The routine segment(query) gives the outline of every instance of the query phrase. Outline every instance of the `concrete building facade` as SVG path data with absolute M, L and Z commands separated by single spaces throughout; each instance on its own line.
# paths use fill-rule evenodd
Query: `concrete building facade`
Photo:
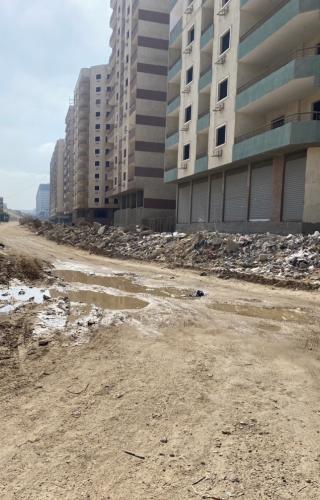
M 50 219 L 57 222 L 64 220 L 64 163 L 65 139 L 59 139 L 56 143 L 54 151 L 51 159 L 50 168 Z
M 165 172 L 166 183 L 177 186 L 177 227 L 181 230 L 194 230 L 206 228 L 230 231 L 261 231 L 286 232 L 307 231 L 319 228 L 320 222 L 320 0 L 171 0 Z
M 112 92 L 110 68 L 108 64 L 81 69 L 75 89 L 74 96 L 74 166 L 73 189 L 73 220 L 85 219 L 92 220 L 111 221 L 113 214 L 113 204 L 109 201 L 107 193 L 108 185 L 108 176 L 110 171 L 111 161 L 110 163 L 112 124 L 110 98 Z
M 36 199 L 36 215 L 39 219 L 46 220 L 49 218 L 50 206 L 50 184 L 40 184 L 37 192 Z
M 74 106 L 70 105 L 66 116 L 65 123 L 65 141 L 64 164 L 64 214 L 67 219 L 71 220 L 72 218 L 74 198 Z
M 115 223 L 119 225 L 132 225 L 153 220 L 168 220 L 175 214 L 175 186 L 164 186 L 164 162 L 168 51 L 169 23 L 169 0 L 111 0 L 112 14 L 110 24 L 112 31 L 110 42 L 112 49 L 110 64 L 113 91 L 112 96 L 114 130 L 112 135 L 113 149 L 108 157 L 112 174 L 108 180 L 108 197 L 113 200 L 117 209 L 115 213 Z

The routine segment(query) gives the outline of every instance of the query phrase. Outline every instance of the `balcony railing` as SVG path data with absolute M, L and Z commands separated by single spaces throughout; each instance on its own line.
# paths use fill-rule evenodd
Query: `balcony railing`
M 274 121 L 268 123 L 263 126 L 256 129 L 252 131 L 235 138 L 235 144 L 238 144 L 253 137 L 255 137 L 266 132 L 280 128 L 287 124 L 291 123 L 295 123 L 313 121 L 319 121 L 319 127 L 320 125 L 320 112 L 307 112 L 303 113 L 299 113 L 286 116 L 280 118 Z
M 270 11 L 261 19 L 256 23 L 247 31 L 240 37 L 240 43 L 244 40 L 261 26 L 269 19 L 278 11 L 292 0 L 282 0 L 277 6 Z
M 241 86 L 237 90 L 237 94 L 239 94 L 261 80 L 287 64 L 293 60 L 310 56 L 316 55 L 320 55 L 320 43 L 319 45 L 302 49 L 297 50 L 288 54 L 276 64 L 269 67 L 264 71 L 252 79 Z

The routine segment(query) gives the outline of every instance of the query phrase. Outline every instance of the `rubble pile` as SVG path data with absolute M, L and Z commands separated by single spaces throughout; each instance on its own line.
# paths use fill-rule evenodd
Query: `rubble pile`
M 29 282 L 35 281 L 41 279 L 44 275 L 44 264 L 37 259 L 27 257 L 23 256 L 7 255 L 1 251 L 0 256 L 0 285 L 8 285 L 11 279 L 15 278 L 16 279 Z
M 36 233 L 61 244 L 66 244 L 95 253 L 111 257 L 161 262 L 173 267 L 195 268 L 207 272 L 212 272 L 222 278 L 239 278 L 257 282 L 276 284 L 298 288 L 320 288 L 320 232 L 309 235 L 291 235 L 285 236 L 269 234 L 255 234 L 251 235 L 218 233 L 204 231 L 192 234 L 176 233 L 154 233 L 150 230 L 139 227 L 134 231 L 128 231 L 122 228 L 108 227 L 96 223 L 76 226 L 54 225 L 47 222 L 42 223 L 29 221 L 28 224 Z

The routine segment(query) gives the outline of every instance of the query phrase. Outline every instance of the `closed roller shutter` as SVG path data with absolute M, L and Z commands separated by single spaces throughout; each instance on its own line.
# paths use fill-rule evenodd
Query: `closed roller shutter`
M 305 184 L 306 157 L 287 159 L 285 167 L 284 185 L 283 204 L 283 221 L 301 221 L 303 217 L 304 202 Z
M 250 216 L 249 214 L 250 221 L 267 221 L 271 220 L 272 214 L 272 176 L 273 166 L 271 164 L 261 166 L 252 168 L 251 175 L 250 207 Z
M 220 222 L 222 219 L 222 213 L 223 191 L 223 175 L 218 175 L 211 178 L 211 184 L 210 207 L 210 222 Z
M 204 179 L 206 180 L 197 181 L 193 183 L 192 199 L 192 222 L 197 223 L 203 222 L 207 222 L 208 216 L 208 179 Z
M 247 220 L 248 192 L 247 187 L 248 169 L 243 169 L 234 171 L 227 173 L 226 177 L 225 192 L 225 200 L 224 219 L 226 222 L 241 221 Z
M 190 190 L 191 188 L 190 183 L 185 183 L 187 184 L 182 184 L 178 186 L 178 223 L 182 223 L 181 224 L 190 222 Z

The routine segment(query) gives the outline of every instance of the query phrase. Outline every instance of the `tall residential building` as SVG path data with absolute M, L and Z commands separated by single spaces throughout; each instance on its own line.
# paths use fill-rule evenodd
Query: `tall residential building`
M 4 201 L 3 197 L 0 197 L 0 212 L 1 214 L 4 210 Z
M 74 93 L 74 167 L 73 190 L 74 194 L 73 203 L 73 220 L 84 218 L 91 220 L 101 220 L 105 221 L 112 220 L 113 206 L 109 201 L 107 194 L 108 182 L 108 175 L 110 171 L 110 152 L 112 147 L 111 138 L 112 130 L 110 96 L 112 91 L 110 69 L 107 64 L 81 69 Z
M 112 14 L 110 22 L 112 33 L 110 44 L 112 48 L 112 55 L 110 61 L 113 92 L 112 97 L 114 128 L 113 139 L 114 147 L 109 157 L 113 168 L 113 174 L 108 183 L 109 187 L 108 195 L 118 206 L 115 216 L 115 223 L 123 225 L 137 224 L 152 219 L 174 216 L 175 210 L 175 186 L 165 186 L 163 181 L 164 171 L 165 129 L 169 26 L 169 0 L 111 0 Z
M 50 196 L 50 184 L 40 184 L 37 192 L 36 199 L 36 216 L 41 219 L 45 220 L 49 218 Z
M 67 218 L 72 219 L 74 196 L 74 106 L 70 105 L 66 116 L 65 123 L 66 126 L 65 131 L 65 141 L 64 164 L 64 214 Z
M 50 165 L 50 218 L 54 221 L 59 222 L 64 219 L 64 161 L 65 139 L 59 139 L 56 144 L 52 157 Z
M 180 230 L 206 228 L 231 231 L 265 231 L 284 232 L 307 231 L 320 226 L 320 0 L 171 0 L 165 178 L 167 183 L 177 185 L 177 223 Z

